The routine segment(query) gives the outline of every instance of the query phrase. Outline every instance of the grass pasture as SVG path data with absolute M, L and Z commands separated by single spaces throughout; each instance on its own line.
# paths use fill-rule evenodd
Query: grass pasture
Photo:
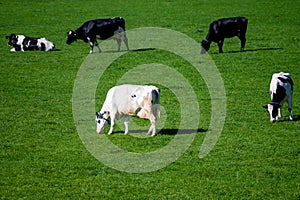
M 31 0 L 27 1 L 1 0 L 0 5 L 0 109 L 0 199 L 7 199 L 300 199 L 300 101 L 300 68 L 300 28 L 299 15 L 300 1 L 270 0 L 262 1 L 254 0 L 236 1 L 215 0 L 167 1 L 91 1 L 57 1 Z M 69 46 L 65 43 L 67 30 L 78 28 L 85 20 L 114 16 L 125 17 L 127 30 L 144 27 L 159 27 L 171 29 L 187 35 L 199 43 L 206 35 L 210 23 L 217 18 L 236 16 L 244 16 L 249 19 L 245 52 L 239 53 L 239 40 L 235 38 L 225 40 L 222 54 L 218 54 L 217 44 L 212 44 L 209 52 L 222 76 L 226 92 L 226 119 L 224 127 L 216 145 L 206 157 L 199 159 L 199 149 L 207 133 L 211 115 L 211 103 L 209 93 L 204 81 L 195 74 L 191 65 L 172 53 L 155 49 L 147 51 L 132 51 L 118 58 L 105 72 L 97 87 L 95 111 L 100 109 L 104 94 L 122 75 L 135 66 L 154 62 L 172 66 L 189 81 L 195 91 L 200 107 L 199 129 L 192 144 L 178 160 L 164 168 L 150 173 L 127 173 L 112 169 L 95 159 L 84 146 L 77 132 L 72 113 L 72 98 L 73 88 L 77 73 L 89 50 L 88 44 L 79 41 Z M 162 86 L 161 104 L 165 107 L 168 114 L 162 133 L 155 137 L 142 139 L 124 135 L 120 133 L 121 128 L 116 127 L 116 133 L 108 137 L 113 143 L 130 152 L 144 153 L 160 149 L 172 141 L 180 120 L 179 103 L 172 91 Z M 261 107 L 269 102 L 268 88 L 272 73 L 282 71 L 291 72 L 295 86 L 293 101 L 294 122 L 289 121 L 286 103 L 283 109 L 283 117 L 277 122 L 271 125 L 268 114 Z M 56 44 L 57 50 L 53 52 L 23 52 L 11 53 L 4 36 L 14 32 L 36 37 L 45 37 Z M 134 122 L 147 126 L 147 121 L 139 121 L 133 118 Z M 102 49 L 105 53 L 114 54 L 110 50 Z M 134 38 L 129 38 L 129 47 Z

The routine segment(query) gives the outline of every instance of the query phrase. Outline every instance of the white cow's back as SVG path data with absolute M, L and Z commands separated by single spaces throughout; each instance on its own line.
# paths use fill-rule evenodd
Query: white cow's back
M 115 86 L 110 89 L 107 94 L 106 99 L 101 110 L 101 112 L 115 110 L 116 114 L 116 118 L 118 119 L 124 115 L 124 114 L 135 115 L 136 115 L 137 109 L 142 106 L 141 105 L 149 108 L 150 110 L 151 102 L 151 92 L 153 89 L 157 89 L 156 87 L 152 86 L 143 86 L 137 85 L 125 84 L 123 85 Z M 146 101 L 144 101 L 148 98 L 150 98 Z

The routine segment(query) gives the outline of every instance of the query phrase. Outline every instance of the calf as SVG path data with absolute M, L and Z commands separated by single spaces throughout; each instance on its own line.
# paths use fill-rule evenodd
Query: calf
M 218 45 L 219 49 L 219 53 L 223 53 L 222 47 L 224 42 L 224 38 L 230 38 L 236 36 L 240 39 L 241 43 L 240 51 L 243 51 L 245 46 L 246 40 L 246 36 L 245 38 L 247 27 L 247 22 L 248 20 L 244 17 L 235 17 L 233 18 L 225 18 L 217 20 L 211 23 L 209 29 L 208 33 L 205 40 L 202 40 L 201 45 L 202 46 L 201 53 L 202 54 L 206 53 L 209 50 L 211 42 L 216 42 Z
M 6 36 L 6 39 L 8 39 L 8 45 L 14 47 L 10 50 L 11 52 L 22 51 L 38 50 L 45 51 L 53 51 L 55 47 L 54 43 L 53 43 L 49 41 L 45 38 L 37 38 L 29 37 L 22 35 L 17 35 L 12 33 L 10 36 Z
M 136 116 L 140 118 L 149 119 L 151 123 L 151 125 L 147 135 L 155 136 L 156 132 L 156 116 L 160 114 L 160 91 L 157 87 L 153 86 L 130 85 L 122 85 L 116 86 L 110 89 L 107 94 L 105 101 L 100 111 L 101 112 L 96 112 L 97 133 L 102 133 L 107 124 L 110 124 L 110 129 L 108 134 L 112 134 L 115 119 L 119 119 L 124 116 L 125 134 L 128 134 L 128 125 L 130 116 Z
M 113 39 L 117 40 L 118 46 L 118 51 L 120 51 L 121 41 L 121 37 L 124 42 L 126 46 L 127 50 L 129 50 L 128 44 L 128 40 L 126 36 L 125 29 L 125 21 L 122 17 L 117 17 L 115 18 L 99 19 L 87 21 L 80 27 L 78 29 L 67 32 L 68 36 L 66 43 L 70 44 L 78 39 L 80 39 L 84 41 L 85 42 L 89 42 L 90 46 L 90 53 L 93 53 L 93 47 L 95 46 L 97 47 L 99 52 L 101 52 L 101 50 L 97 43 L 96 38 L 98 38 L 102 40 L 109 39 Z
M 270 122 L 274 122 L 280 118 L 281 116 L 280 108 L 281 108 L 284 102 L 288 102 L 288 110 L 290 114 L 290 120 L 293 120 L 292 105 L 292 104 L 293 82 L 289 73 L 279 72 L 281 73 L 274 73 L 271 80 L 270 87 L 271 102 L 267 105 L 263 107 L 269 110 L 268 111 L 270 115 Z

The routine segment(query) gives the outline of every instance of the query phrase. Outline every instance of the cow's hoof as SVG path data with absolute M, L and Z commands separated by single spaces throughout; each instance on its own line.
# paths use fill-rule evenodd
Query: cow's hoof
M 149 131 L 147 134 L 147 135 L 152 136 L 153 136 L 153 133 L 152 135 Z

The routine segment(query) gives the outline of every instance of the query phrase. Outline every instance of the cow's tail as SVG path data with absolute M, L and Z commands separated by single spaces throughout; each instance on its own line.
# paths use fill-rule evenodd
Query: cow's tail
M 151 106 L 153 114 L 156 116 L 158 116 L 160 119 L 160 90 L 158 89 L 153 89 L 151 92 L 151 100 L 152 106 Z

